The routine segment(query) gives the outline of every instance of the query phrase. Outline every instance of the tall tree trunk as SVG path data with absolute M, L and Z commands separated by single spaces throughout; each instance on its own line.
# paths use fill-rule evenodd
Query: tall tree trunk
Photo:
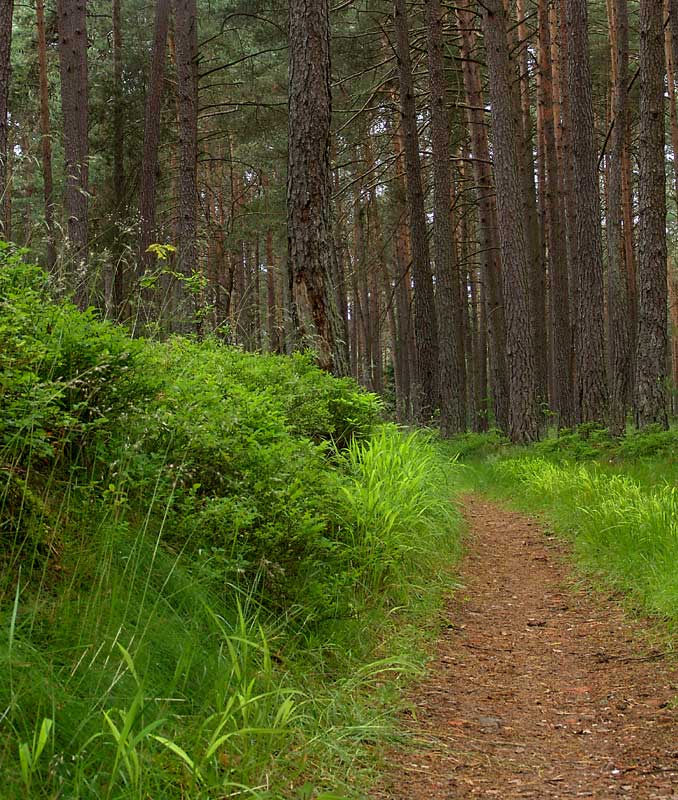
M 463 0 L 464 5 L 458 9 L 463 77 L 467 103 L 467 115 L 470 132 L 473 169 L 478 207 L 481 261 L 485 291 L 486 316 L 488 333 L 492 395 L 494 400 L 495 424 L 505 432 L 509 431 L 509 384 L 507 368 L 505 311 L 504 304 L 494 183 L 492 176 L 487 131 L 484 115 L 485 104 L 477 61 L 474 57 L 473 15 L 469 11 L 469 0 Z
M 530 273 L 530 302 L 534 340 L 535 375 L 538 402 L 546 402 L 548 397 L 547 384 L 546 288 L 545 283 L 546 277 L 543 242 L 543 233 L 540 227 L 536 195 L 532 115 L 530 110 L 531 104 L 530 77 L 528 57 L 528 39 L 524 0 L 517 0 L 516 5 L 518 42 L 512 34 L 509 39 L 516 63 L 517 82 L 513 84 L 520 171 L 529 267 Z
M 372 342 L 371 388 L 374 392 L 383 393 L 384 387 L 384 364 L 382 343 L 383 317 L 382 287 L 390 289 L 390 281 L 385 260 L 385 248 L 376 187 L 373 183 L 369 188 L 367 212 L 370 261 L 369 279 L 370 319 Z M 367 136 L 363 145 L 366 169 L 372 174 L 375 167 L 375 159 L 371 139 Z
M 178 261 L 179 273 L 188 278 L 198 271 L 197 226 L 197 171 L 198 57 L 197 0 L 174 0 L 177 77 L 177 99 L 179 122 L 180 157 L 179 172 L 179 224 Z M 191 296 L 183 282 L 179 281 L 175 284 L 177 306 L 174 310 L 175 317 L 174 328 L 181 331 L 187 331 L 195 315 L 195 295 Z
M 56 265 L 56 253 L 54 213 L 52 155 L 48 81 L 48 72 L 44 4 L 44 0 L 36 0 L 36 17 L 38 40 L 38 52 L 40 107 L 40 118 L 42 170 L 45 212 L 46 242 L 47 265 L 50 272 L 54 272 Z
M 639 154 L 639 246 L 638 251 L 639 321 L 636 362 L 635 408 L 636 423 L 641 429 L 653 423 L 668 427 L 666 390 L 667 346 L 667 267 L 664 126 L 664 78 L 665 70 L 662 13 L 662 5 L 655 0 L 640 0 L 640 121 Z
M 57 9 L 59 33 L 59 44 L 66 181 L 66 208 L 68 215 L 68 232 L 71 249 L 76 301 L 82 309 L 88 305 L 88 287 L 87 272 L 88 250 L 88 91 L 86 0 L 58 0 Z
M 410 295 L 411 285 L 410 265 L 411 261 L 407 225 L 406 188 L 404 178 L 404 147 L 402 127 L 394 125 L 393 140 L 395 176 L 393 182 L 393 192 L 395 219 L 394 242 L 394 291 L 397 310 L 397 340 L 395 350 L 395 355 L 399 365 L 397 372 L 400 377 L 396 399 L 396 417 L 400 423 L 411 421 L 413 414 L 413 382 L 414 362 Z
M 317 0 L 313 4 L 302 0 L 292 0 L 289 4 L 289 125 L 287 207 L 288 251 L 297 302 L 303 302 L 309 306 L 318 339 L 319 360 L 322 367 L 338 375 L 349 374 L 348 351 L 343 322 L 339 312 L 334 278 L 339 273 L 333 261 L 336 257 L 332 236 L 330 147 L 331 97 L 329 0 Z
M 678 66 L 678 0 L 666 0 L 666 8 L 668 12 L 670 24 L 666 30 L 665 43 L 670 111 L 671 139 L 673 155 L 674 181 L 674 199 L 678 206 L 678 102 L 676 81 Z M 674 415 L 678 414 L 678 271 L 674 259 L 669 259 L 668 283 L 669 303 L 669 317 L 671 324 L 671 369 L 672 403 L 671 410 Z
M 156 195 L 162 99 L 167 51 L 167 43 L 169 24 L 170 0 L 157 0 L 155 11 L 154 36 L 149 79 L 145 105 L 145 118 L 139 204 L 140 208 L 140 250 L 138 262 L 140 274 L 153 263 L 147 249 L 155 240 Z
M 0 236 L 7 233 L 5 228 L 3 208 L 8 199 L 10 190 L 8 179 L 8 109 L 10 82 L 11 64 L 12 21 L 13 17 L 14 0 L 0 0 Z
M 413 78 L 409 46 L 409 36 L 406 6 L 406 0 L 395 0 L 394 7 L 395 45 L 397 58 L 400 94 L 400 106 L 405 143 L 404 147 L 408 204 L 410 216 L 412 275 L 414 286 L 414 324 L 417 355 L 417 376 L 416 381 L 420 421 L 430 420 L 438 403 L 439 394 L 438 367 L 438 335 L 433 285 L 431 273 L 422 181 Z
M 124 272 L 121 219 L 124 209 L 124 186 L 125 182 L 124 161 L 124 136 L 125 132 L 123 98 L 123 73 L 121 7 L 121 0 L 112 0 L 112 36 L 114 75 L 113 104 L 113 190 L 115 211 L 116 239 L 113 290 L 114 307 L 117 313 L 121 312 L 124 300 Z
M 497 190 L 497 203 L 504 297 L 506 311 L 508 368 L 510 377 L 509 388 L 509 437 L 516 442 L 529 442 L 538 439 L 538 422 L 536 410 L 536 384 L 533 333 L 530 302 L 530 278 L 526 235 L 522 213 L 522 189 L 518 159 L 518 143 L 512 96 L 511 73 L 507 40 L 504 8 L 501 0 L 484 0 L 482 16 L 489 77 L 495 174 Z
M 278 308 L 276 287 L 277 279 L 277 269 L 273 245 L 273 230 L 269 228 L 266 235 L 266 263 L 267 295 L 267 323 L 268 345 L 269 352 L 276 353 L 281 353 L 279 310 Z
M 552 405 L 558 414 L 558 424 L 565 427 L 571 424 L 573 417 L 573 389 L 571 381 L 570 356 L 568 344 L 571 340 L 569 287 L 564 212 L 561 202 L 562 197 L 560 168 L 555 135 L 555 118 L 551 61 L 551 30 L 547 0 L 539 0 L 538 11 L 539 37 L 539 107 L 542 119 L 546 170 L 546 212 L 550 285 L 551 351 L 553 378 L 553 390 Z
M 578 420 L 579 409 L 575 388 L 576 369 L 574 331 L 576 324 L 578 304 L 578 285 L 576 274 L 575 210 L 576 190 L 572 167 L 572 136 L 571 107 L 568 83 L 568 61 L 567 0 L 554 0 L 552 11 L 552 71 L 554 95 L 557 99 L 558 123 L 555 130 L 562 181 L 562 189 L 561 203 L 565 228 L 570 308 L 570 320 L 571 340 L 564 345 L 569 351 L 571 383 L 573 388 L 572 417 L 563 423 L 569 427 L 574 426 Z
M 588 46 L 588 16 L 586 0 L 567 0 L 568 68 L 572 154 L 572 173 L 575 196 L 571 199 L 574 210 L 573 253 L 575 278 L 577 282 L 576 302 L 577 306 L 574 333 L 576 368 L 575 384 L 578 421 L 606 424 L 608 406 L 605 352 L 602 244 L 597 156 L 594 139 L 594 124 L 590 62 Z
M 674 263 L 669 275 L 669 299 L 671 326 L 672 330 L 671 347 L 671 352 L 673 400 L 672 410 L 674 415 L 678 415 L 678 268 Z
M 626 253 L 623 232 L 622 174 L 628 112 L 627 76 L 629 59 L 628 42 L 628 15 L 627 0 L 608 0 L 608 13 L 611 47 L 612 110 L 613 124 L 608 157 L 607 243 L 608 247 L 608 334 L 610 406 L 610 429 L 616 435 L 620 435 L 625 431 L 627 402 L 631 379 L 629 341 Z
M 446 104 L 446 86 L 443 55 L 442 14 L 439 0 L 426 0 L 426 11 L 429 73 L 431 99 L 431 133 L 433 156 L 434 188 L 434 226 L 435 270 L 438 283 L 438 303 L 440 324 L 439 347 L 440 381 L 440 422 L 443 433 L 449 435 L 466 430 L 466 374 L 463 354 L 459 352 L 459 331 L 461 327 L 461 316 L 458 265 L 455 257 L 450 206 L 452 193 L 450 136 Z

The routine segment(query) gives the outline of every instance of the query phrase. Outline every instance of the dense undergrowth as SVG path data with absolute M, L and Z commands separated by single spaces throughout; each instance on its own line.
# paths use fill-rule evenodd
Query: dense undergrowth
M 543 513 L 554 526 L 573 541 L 575 558 L 581 568 L 610 586 L 627 594 L 641 610 L 666 620 L 673 629 L 678 627 L 678 429 L 629 430 L 623 438 L 615 439 L 604 430 L 589 425 L 574 431 L 563 431 L 527 448 L 512 447 L 498 434 L 464 436 L 449 444 L 450 451 L 467 462 L 467 482 L 484 491 L 508 499 L 530 511 Z
M 449 501 L 455 470 L 429 439 L 381 424 L 379 401 L 350 382 L 323 375 L 307 357 L 252 356 L 212 341 L 173 340 L 161 343 L 131 339 L 122 329 L 51 298 L 47 276 L 7 248 L 0 250 L 0 672 L 0 770 L 3 798 L 177 798 L 358 796 L 368 762 L 360 759 L 361 743 L 373 745 L 384 739 L 399 677 L 416 668 L 417 648 L 442 592 L 443 573 L 457 552 L 458 521 Z

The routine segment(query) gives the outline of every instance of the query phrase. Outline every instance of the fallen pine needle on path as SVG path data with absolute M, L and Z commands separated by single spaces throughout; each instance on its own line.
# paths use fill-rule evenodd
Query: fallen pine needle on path
M 412 712 L 402 721 L 411 746 L 389 754 L 386 775 L 370 797 L 381 800 L 433 798 L 631 798 L 635 800 L 678 800 L 678 658 L 653 645 L 644 635 L 642 622 L 629 618 L 615 601 L 575 586 L 564 558 L 564 546 L 547 536 L 537 522 L 475 495 L 464 497 L 463 508 L 469 529 L 468 552 L 461 567 L 463 586 L 449 603 L 449 625 L 440 640 L 426 678 L 411 693 Z

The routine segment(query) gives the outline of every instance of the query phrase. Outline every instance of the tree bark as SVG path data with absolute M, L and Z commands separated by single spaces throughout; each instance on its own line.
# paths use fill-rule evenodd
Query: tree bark
M 86 0 L 58 0 L 57 8 L 59 35 L 59 43 L 66 182 L 66 208 L 68 216 L 68 234 L 70 242 L 76 302 L 82 309 L 88 305 L 88 288 L 87 272 L 88 248 L 88 88 Z
M 640 117 L 639 140 L 639 226 L 638 253 L 639 321 L 636 360 L 635 401 L 636 424 L 642 429 L 654 423 L 668 428 L 666 387 L 667 373 L 667 267 L 664 126 L 664 77 L 665 73 L 662 6 L 657 0 L 640 0 Z
M 398 65 L 402 126 L 405 138 L 404 146 L 407 192 L 410 221 L 412 272 L 414 287 L 414 324 L 417 358 L 416 382 L 418 398 L 418 412 L 420 421 L 430 420 L 438 404 L 439 395 L 438 366 L 438 334 L 433 286 L 430 263 L 424 202 L 413 78 L 409 46 L 409 34 L 405 0 L 395 0 L 394 7 L 395 45 Z
M 397 386 L 396 401 L 396 418 L 403 423 L 410 421 L 413 417 L 414 407 L 413 386 L 414 359 L 411 312 L 411 277 L 410 268 L 411 260 L 407 225 L 406 188 L 404 178 L 404 147 L 402 127 L 394 124 L 392 137 L 394 156 L 393 203 L 394 207 L 395 223 L 393 235 L 394 243 L 394 291 L 396 307 L 397 336 L 395 350 L 395 354 L 398 365 L 396 373 L 399 379 Z
M 331 97 L 329 0 L 318 0 L 310 4 L 303 0 L 291 0 L 289 7 L 289 133 L 287 199 L 288 252 L 297 302 L 308 305 L 314 324 L 321 366 L 339 376 L 349 373 L 348 350 L 337 302 L 334 279 L 338 271 L 332 260 L 336 258 L 332 236 L 330 147 Z
M 198 272 L 197 225 L 197 159 L 198 69 L 198 37 L 196 0 L 174 0 L 177 77 L 177 104 L 178 108 L 180 153 L 179 166 L 179 218 L 178 265 L 179 271 L 186 279 Z M 180 332 L 188 330 L 195 317 L 195 296 L 191 296 L 183 282 L 177 281 L 175 288 L 176 305 L 172 327 Z
M 513 83 L 516 124 L 518 139 L 519 167 L 521 180 L 530 281 L 530 303 L 534 336 L 534 352 L 537 399 L 540 403 L 548 400 L 547 382 L 546 289 L 545 285 L 546 277 L 543 242 L 543 232 L 540 228 L 536 194 L 532 115 L 530 111 L 531 104 L 530 75 L 528 57 L 528 39 L 524 0 L 517 0 L 516 5 L 517 24 L 509 38 L 511 53 L 515 61 L 517 81 Z M 514 32 L 519 36 L 516 42 Z
M 426 0 L 426 12 L 429 76 L 431 99 L 431 133 L 433 157 L 434 191 L 434 227 L 435 269 L 438 286 L 439 333 L 440 395 L 440 426 L 446 436 L 466 430 L 466 373 L 463 353 L 459 352 L 459 332 L 461 328 L 461 316 L 458 266 L 454 249 L 450 204 L 452 193 L 450 136 L 446 104 L 446 87 L 443 52 L 442 12 L 439 0 Z
M 564 212 L 561 202 L 563 194 L 555 131 L 556 122 L 551 63 L 551 30 L 547 0 L 539 0 L 538 8 L 540 81 L 538 98 L 543 128 L 546 181 L 545 192 L 545 203 L 550 285 L 551 353 L 553 380 L 552 408 L 558 413 L 558 426 L 569 426 L 573 418 L 573 391 L 569 348 L 568 344 L 571 340 L 569 287 Z
M 145 117 L 139 205 L 140 209 L 140 250 L 138 262 L 140 275 L 152 264 L 151 256 L 147 252 L 147 248 L 155 241 L 156 192 L 158 169 L 158 151 L 160 135 L 161 110 L 167 49 L 167 41 L 169 25 L 170 0 L 157 0 L 155 11 L 154 36 L 149 79 L 145 105 Z
M 6 235 L 4 207 L 9 197 L 10 188 L 8 180 L 8 109 L 11 69 L 12 18 L 13 19 L 14 0 L 0 0 L 0 236 Z
M 45 24 L 44 0 L 36 0 L 36 18 L 38 41 L 38 59 L 40 103 L 40 124 L 43 186 L 45 211 L 46 245 L 47 266 L 52 274 L 55 270 L 57 261 L 55 235 L 51 131 L 49 101 L 47 55 Z
M 116 241 L 113 286 L 113 297 L 114 307 L 117 313 L 121 312 L 124 300 L 124 265 L 123 260 L 121 220 L 124 209 L 124 186 L 125 182 L 124 159 L 124 137 L 125 133 L 123 97 L 123 73 L 121 7 L 121 0 L 112 0 L 112 36 L 114 75 L 113 114 L 113 188 L 116 229 Z
M 623 160 L 628 114 L 628 15 L 627 0 L 608 0 L 608 13 L 611 48 L 611 79 L 613 125 L 607 160 L 608 193 L 607 216 L 608 278 L 608 333 L 610 408 L 610 429 L 613 434 L 620 435 L 625 431 L 627 401 L 631 382 L 628 320 L 629 314 L 626 279 L 626 253 L 623 231 L 623 210 L 622 195 Z
M 530 278 L 526 234 L 522 212 L 522 189 L 518 159 L 518 143 L 511 83 L 511 72 L 506 34 L 505 12 L 501 0 L 484 0 L 482 16 L 486 48 L 490 90 L 493 147 L 504 296 L 506 311 L 508 368 L 510 377 L 509 388 L 509 437 L 516 442 L 536 441 L 539 432 L 536 408 L 536 385 L 533 330 L 530 303 Z
M 475 191 L 478 205 L 481 263 L 483 277 L 489 347 L 491 383 L 494 406 L 495 424 L 506 433 L 509 429 L 509 385 L 507 367 L 505 310 L 503 294 L 495 190 L 492 176 L 487 131 L 484 117 L 485 101 L 482 91 L 478 64 L 474 56 L 474 36 L 472 32 L 473 15 L 469 11 L 469 0 L 462 0 L 464 5 L 458 8 L 463 79 L 467 103 L 467 116 L 470 132 L 473 173 L 476 187 Z
M 575 383 L 578 421 L 606 424 L 608 407 L 605 353 L 602 244 L 597 156 L 594 139 L 594 124 L 590 62 L 588 45 L 587 0 L 567 0 L 568 68 L 568 88 L 571 124 L 573 196 L 571 200 L 574 211 L 573 252 L 575 278 L 577 283 L 574 335 L 576 368 Z

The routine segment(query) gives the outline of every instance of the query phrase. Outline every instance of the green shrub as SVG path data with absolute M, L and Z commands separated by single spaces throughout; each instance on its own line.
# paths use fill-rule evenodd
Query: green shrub
M 670 458 L 674 460 L 678 459 L 678 431 L 675 427 L 667 431 L 657 426 L 652 426 L 642 431 L 631 430 L 620 443 L 618 450 L 618 455 L 623 458 L 630 459 L 661 458 L 665 459 Z
M 48 276 L 37 267 L 22 262 L 23 253 L 4 245 L 0 250 L 0 347 L 3 357 L 0 373 L 0 443 L 3 462 L 19 460 L 23 464 L 33 458 L 51 458 L 67 449 L 89 446 L 100 433 L 106 439 L 124 423 L 129 413 L 155 393 L 158 383 L 150 380 L 140 363 L 143 346 L 112 324 L 99 320 L 93 310 L 82 313 L 69 303 L 57 303 L 50 301 Z
M 483 433 L 470 432 L 456 435 L 445 441 L 444 447 L 453 457 L 462 460 L 473 458 L 484 457 L 492 453 L 499 451 L 509 445 L 509 441 L 499 429 L 494 428 Z
M 51 298 L 48 276 L 22 261 L 25 253 L 0 250 L 0 575 L 0 706 L 3 717 L 0 757 L 4 797 L 199 798 L 244 795 L 261 798 L 315 796 L 308 752 L 315 752 L 322 775 L 329 759 L 340 763 L 342 740 L 353 754 L 358 740 L 383 735 L 382 711 L 367 712 L 364 687 L 374 688 L 377 674 L 404 669 L 401 662 L 380 656 L 372 665 L 362 663 L 383 640 L 391 609 L 442 591 L 435 578 L 457 552 L 457 519 L 449 500 L 449 468 L 424 434 L 406 435 L 379 422 L 381 403 L 349 379 L 337 380 L 319 370 L 308 356 L 255 356 L 210 340 L 201 343 L 180 338 L 161 343 L 131 339 L 122 329 Z M 344 779 L 345 761 L 323 783 Z
M 547 455 L 555 459 L 582 461 L 593 460 L 609 452 L 614 442 L 607 429 L 593 424 L 587 423 L 579 426 L 575 429 L 558 429 L 556 436 L 547 438 L 533 445 L 533 451 L 541 455 Z

